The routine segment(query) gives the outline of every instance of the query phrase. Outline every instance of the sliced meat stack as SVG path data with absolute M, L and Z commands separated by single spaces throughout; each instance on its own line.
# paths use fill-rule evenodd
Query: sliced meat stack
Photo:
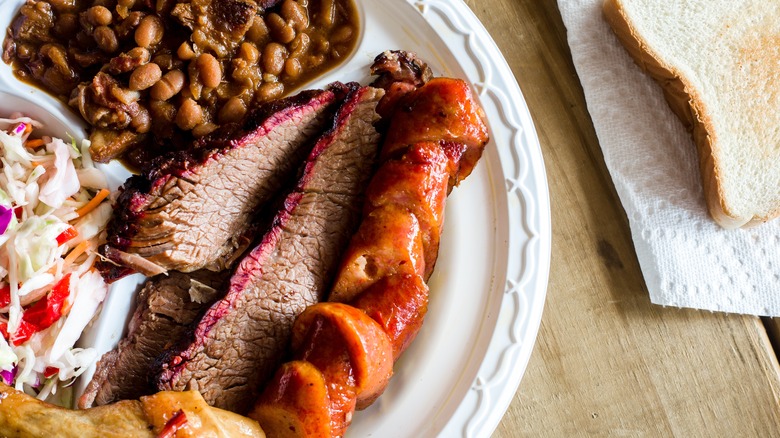
M 332 105 L 343 97 L 337 87 L 336 92 L 319 90 L 302 92 L 296 96 L 266 104 L 251 112 L 242 123 L 227 125 L 198 143 L 192 151 L 175 153 L 157 160 L 140 176 L 133 177 L 126 182 L 117 203 L 114 216 L 108 227 L 108 244 L 102 248 L 104 255 L 118 265 L 103 262 L 101 269 L 108 280 L 116 279 L 134 270 L 150 276 L 173 270 L 189 272 L 204 268 L 218 270 L 224 267 L 236 249 L 247 242 L 242 236 L 251 223 L 259 205 L 267 201 L 280 190 L 309 151 L 315 134 L 322 132 Z
M 261 243 L 242 259 L 230 280 L 226 295 L 210 307 L 196 328 L 191 343 L 166 360 L 159 383 L 159 388 L 177 390 L 194 389 L 199 390 L 209 404 L 237 412 L 246 412 L 255 400 L 261 385 L 273 372 L 288 344 L 293 321 L 306 307 L 319 301 L 330 286 L 338 260 L 356 227 L 361 212 L 363 192 L 372 173 L 378 151 L 379 136 L 373 125 L 379 119 L 375 109 L 384 90 L 350 84 L 346 100 L 336 112 L 333 124 L 318 141 L 306 162 L 303 174 L 296 187 L 285 199 L 283 208 L 274 219 L 272 227 L 263 237 Z
M 157 392 L 155 378 L 159 371 L 159 357 L 186 334 L 193 323 L 197 322 L 209 305 L 220 298 L 229 275 L 227 271 L 219 272 L 201 270 L 188 274 L 172 271 L 169 276 L 158 276 L 148 280 L 137 297 L 137 306 L 128 328 L 128 332 L 115 349 L 103 355 L 97 365 L 96 372 L 79 401 L 79 408 L 88 408 L 94 405 L 105 405 L 119 400 L 134 399 Z
M 356 411 L 366 408 L 382 394 L 392 374 L 393 363 L 414 339 L 427 312 L 428 290 L 426 283 L 436 262 L 447 193 L 471 173 L 489 139 L 483 112 L 465 81 L 449 78 L 428 79 L 427 68 L 415 56 L 406 52 L 385 52 L 377 58 L 372 71 L 380 76 L 375 84 L 388 91 L 380 106 L 388 130 L 382 147 L 381 164 L 368 187 L 361 225 L 347 249 L 327 302 L 310 306 L 294 321 L 290 361 L 282 365 L 265 387 L 249 416 L 257 420 L 270 437 L 343 437 Z

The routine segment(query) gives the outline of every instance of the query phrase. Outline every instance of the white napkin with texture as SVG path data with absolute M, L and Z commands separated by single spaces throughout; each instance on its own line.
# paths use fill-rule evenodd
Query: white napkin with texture
M 653 304 L 780 317 L 780 219 L 746 230 L 723 230 L 708 215 L 701 186 L 695 146 L 690 135 L 668 106 L 658 85 L 635 64 L 612 32 L 602 15 L 602 0 L 557 0 L 568 34 L 568 41 L 605 160 L 628 218 L 638 258 Z

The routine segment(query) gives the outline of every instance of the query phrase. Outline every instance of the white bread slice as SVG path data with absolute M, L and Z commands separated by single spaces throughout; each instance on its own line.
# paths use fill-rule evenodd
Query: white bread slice
M 780 0 L 606 0 L 603 6 L 604 15 L 619 39 L 637 63 L 660 84 L 672 109 L 691 130 L 698 149 L 704 191 L 710 215 L 724 228 L 746 227 L 765 222 L 780 215 Z

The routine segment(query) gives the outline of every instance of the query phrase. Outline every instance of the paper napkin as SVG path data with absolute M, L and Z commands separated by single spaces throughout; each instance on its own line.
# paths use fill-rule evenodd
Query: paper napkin
M 690 135 L 668 106 L 658 85 L 635 64 L 620 44 L 603 17 L 601 0 L 557 0 L 568 34 L 568 42 L 606 163 L 628 218 L 638 258 L 653 304 L 780 317 L 780 219 L 751 229 L 723 230 L 708 215 L 701 185 L 695 146 Z

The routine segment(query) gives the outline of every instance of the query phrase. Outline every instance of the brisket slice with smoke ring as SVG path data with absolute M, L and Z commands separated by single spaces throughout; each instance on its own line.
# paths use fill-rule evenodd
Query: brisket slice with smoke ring
M 167 276 L 158 276 L 147 280 L 137 298 L 137 306 L 128 328 L 128 333 L 113 350 L 105 353 L 97 364 L 95 373 L 79 401 L 79 408 L 88 408 L 94 405 L 105 405 L 119 400 L 136 399 L 156 392 L 155 378 L 159 371 L 159 357 L 187 334 L 191 327 L 211 304 L 218 299 L 229 276 L 229 271 L 217 272 L 201 270 L 186 274 L 174 271 Z
M 377 156 L 379 135 L 373 125 L 379 119 L 374 108 L 384 91 L 349 83 L 351 89 L 344 104 L 337 112 L 333 125 L 316 144 L 305 166 L 304 172 L 297 186 L 286 199 L 271 228 L 264 236 L 261 243 L 242 259 L 231 279 L 226 295 L 209 309 L 195 329 L 191 343 L 170 356 L 165 365 L 158 384 L 161 390 L 198 390 L 210 405 L 241 413 L 246 412 L 255 400 L 261 386 L 276 367 L 289 342 L 290 330 L 295 317 L 308 306 L 320 301 L 331 282 L 339 259 L 351 235 L 356 229 L 363 201 L 363 193 L 373 171 Z
M 104 276 L 111 281 L 131 272 L 130 268 L 151 276 L 171 270 L 190 272 L 204 268 L 220 271 L 242 240 L 242 235 L 251 223 L 257 207 L 267 201 L 283 187 L 310 150 L 312 138 L 323 130 L 333 103 L 344 97 L 338 92 L 318 90 L 305 91 L 295 96 L 266 104 L 250 112 L 240 124 L 229 124 L 196 143 L 192 150 L 174 153 L 155 160 L 142 175 L 131 177 L 125 184 L 116 204 L 114 216 L 108 226 L 108 243 L 101 249 L 105 256 L 121 266 L 105 263 L 100 266 Z

